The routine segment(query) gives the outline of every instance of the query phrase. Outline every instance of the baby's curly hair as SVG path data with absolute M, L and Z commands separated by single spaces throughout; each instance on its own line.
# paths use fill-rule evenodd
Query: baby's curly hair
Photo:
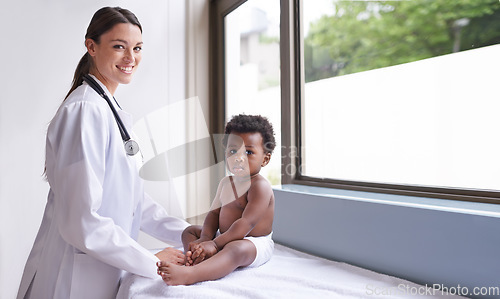
M 238 114 L 240 115 L 233 116 L 230 121 L 226 125 L 225 130 L 225 134 L 223 139 L 223 143 L 226 148 L 227 144 L 229 133 L 235 132 L 242 133 L 250 133 L 259 132 L 263 139 L 263 148 L 266 153 L 272 153 L 276 145 L 273 128 L 271 124 L 267 118 L 259 115 L 250 115 Z

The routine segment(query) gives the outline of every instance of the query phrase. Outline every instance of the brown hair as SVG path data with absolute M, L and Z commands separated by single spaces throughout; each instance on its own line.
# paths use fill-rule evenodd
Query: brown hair
M 85 39 L 92 39 L 99 45 L 101 35 L 112 29 L 116 24 L 123 23 L 129 23 L 138 26 L 142 34 L 142 27 L 136 16 L 131 12 L 129 10 L 118 7 L 103 7 L 96 12 L 92 18 L 86 32 Z M 90 55 L 87 51 L 79 62 L 75 71 L 71 87 L 65 99 L 83 82 L 83 76 L 89 73 L 93 63 Z

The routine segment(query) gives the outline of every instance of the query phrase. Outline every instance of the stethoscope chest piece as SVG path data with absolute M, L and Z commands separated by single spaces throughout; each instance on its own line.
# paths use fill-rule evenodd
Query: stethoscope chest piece
M 124 144 L 125 150 L 127 154 L 132 156 L 138 153 L 139 149 L 139 146 L 137 142 L 131 139 L 130 139 L 124 142 Z

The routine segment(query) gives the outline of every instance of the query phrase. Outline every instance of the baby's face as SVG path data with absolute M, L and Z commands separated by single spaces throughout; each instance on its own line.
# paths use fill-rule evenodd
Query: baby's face
M 253 176 L 259 173 L 261 168 L 269 163 L 270 154 L 265 152 L 263 146 L 263 138 L 259 132 L 247 133 L 242 133 L 234 132 L 229 135 L 226 150 L 226 157 L 228 170 L 236 176 L 239 177 L 244 177 Z

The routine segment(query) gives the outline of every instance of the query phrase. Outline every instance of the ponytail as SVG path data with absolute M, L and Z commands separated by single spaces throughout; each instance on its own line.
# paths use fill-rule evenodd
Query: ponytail
M 82 84 L 83 80 L 83 76 L 89 73 L 90 71 L 92 60 L 89 53 L 87 51 L 80 60 L 75 71 L 72 83 L 72 85 L 68 93 L 64 99 L 65 101 L 71 93 L 80 85 Z

